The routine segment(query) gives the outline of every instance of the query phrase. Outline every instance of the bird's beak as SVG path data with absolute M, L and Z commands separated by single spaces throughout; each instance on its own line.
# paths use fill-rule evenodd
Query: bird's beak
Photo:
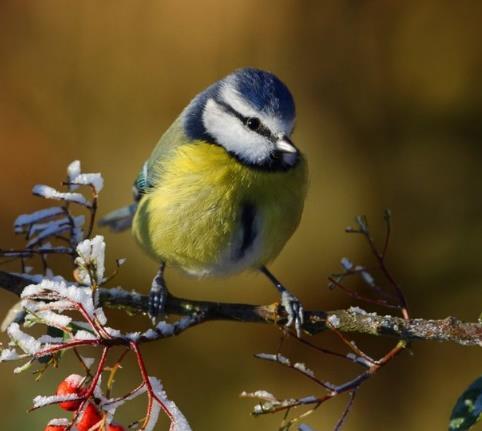
M 280 136 L 275 145 L 277 150 L 278 150 L 282 152 L 293 153 L 297 153 L 297 150 L 293 143 L 287 136 L 283 135 L 281 136 Z
M 298 151 L 291 140 L 285 135 L 281 135 L 275 143 L 276 150 L 280 152 L 283 160 L 285 163 L 291 166 L 297 161 L 298 157 Z

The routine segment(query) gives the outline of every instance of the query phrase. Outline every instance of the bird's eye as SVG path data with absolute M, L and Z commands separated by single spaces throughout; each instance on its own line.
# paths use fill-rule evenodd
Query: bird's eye
M 255 131 L 259 128 L 261 123 L 259 119 L 255 117 L 251 117 L 247 119 L 245 125 L 251 130 Z

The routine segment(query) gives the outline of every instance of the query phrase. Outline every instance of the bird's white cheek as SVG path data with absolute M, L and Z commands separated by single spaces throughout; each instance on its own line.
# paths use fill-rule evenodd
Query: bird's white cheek
M 264 125 L 268 127 L 271 130 L 276 130 L 287 135 L 291 134 L 294 125 L 294 121 L 284 122 L 278 119 L 274 116 L 266 113 L 262 113 L 254 109 L 247 103 L 243 99 L 236 89 L 236 84 L 232 81 L 224 85 L 221 92 L 221 96 L 223 100 L 237 111 L 246 117 L 256 117 L 260 119 Z
M 266 159 L 270 154 L 272 150 L 270 143 L 266 141 L 263 137 L 246 129 L 239 119 L 229 114 L 213 100 L 211 98 L 206 104 L 203 114 L 203 122 L 205 127 L 209 134 L 214 137 L 217 143 L 221 145 L 229 151 L 235 154 L 241 159 L 251 163 L 259 163 Z

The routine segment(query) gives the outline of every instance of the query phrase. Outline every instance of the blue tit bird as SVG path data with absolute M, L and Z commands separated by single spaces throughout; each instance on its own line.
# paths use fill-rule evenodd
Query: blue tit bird
M 252 68 L 242 68 L 214 83 L 193 99 L 160 139 L 148 160 L 144 164 L 134 184 L 134 204 L 107 215 L 100 223 L 120 232 L 132 225 L 132 232 L 137 241 L 161 266 L 153 281 L 149 300 L 149 315 L 156 316 L 161 312 L 168 294 L 164 277 L 165 265 L 179 268 L 185 272 L 197 276 L 231 275 L 246 270 L 255 270 L 265 274 L 281 294 L 281 303 L 288 316 L 287 326 L 294 323 L 299 336 L 303 319 L 303 309 L 298 299 L 283 286 L 266 267 L 280 252 L 299 224 L 304 204 L 307 185 L 307 166 L 304 158 L 291 139 L 295 123 L 295 106 L 293 97 L 286 85 L 272 73 Z

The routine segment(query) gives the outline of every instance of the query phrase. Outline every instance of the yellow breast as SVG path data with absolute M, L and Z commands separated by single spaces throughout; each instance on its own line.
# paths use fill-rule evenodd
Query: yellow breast
M 297 166 L 285 172 L 273 172 L 258 170 L 243 165 L 228 154 L 223 148 L 208 143 L 194 143 L 180 146 L 167 157 L 158 162 L 159 178 L 158 185 L 141 199 L 133 224 L 133 234 L 142 246 L 156 259 L 179 267 L 188 272 L 201 275 L 239 272 L 248 268 L 257 268 L 276 257 L 299 223 L 305 197 L 307 176 L 305 160 L 301 159 Z M 243 212 L 247 207 L 251 209 L 252 217 L 246 218 Z M 252 226 L 244 226 L 246 219 L 252 222 Z M 253 236 L 247 239 L 247 232 Z

